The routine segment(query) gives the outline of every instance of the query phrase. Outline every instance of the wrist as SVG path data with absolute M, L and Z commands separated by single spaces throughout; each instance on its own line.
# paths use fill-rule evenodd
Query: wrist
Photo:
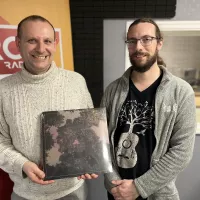
M 133 179 L 132 184 L 133 184 L 134 196 L 135 199 L 140 196 L 140 195 L 135 184 L 134 180 Z

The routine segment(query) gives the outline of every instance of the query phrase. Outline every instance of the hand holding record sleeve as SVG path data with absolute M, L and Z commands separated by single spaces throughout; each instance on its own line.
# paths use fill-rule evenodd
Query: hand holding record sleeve
M 78 179 L 93 179 L 98 178 L 98 175 L 93 173 L 94 174 L 86 174 L 79 176 L 78 175 Z
M 42 125 L 43 153 L 43 170 L 45 174 L 44 180 L 51 180 L 69 177 L 76 177 L 86 179 L 96 178 L 98 173 L 105 173 L 112 172 L 112 165 L 111 161 L 109 140 L 108 135 L 106 113 L 105 108 L 90 108 L 88 109 L 67 110 L 61 111 L 53 111 L 43 112 L 41 116 Z
M 30 161 L 26 161 L 23 166 L 23 171 L 25 176 L 27 175 L 31 181 L 37 183 L 37 184 L 46 185 L 54 183 L 54 180 L 50 180 L 46 181 L 43 180 L 45 176 L 44 172 L 34 163 Z
M 37 184 L 46 185 L 51 184 L 55 182 L 54 180 L 46 180 L 46 181 L 44 180 L 45 174 L 36 164 L 30 161 L 28 161 L 24 163 L 23 168 L 24 176 L 28 176 L 31 181 L 37 183 Z M 98 177 L 98 175 L 96 174 L 84 174 L 86 175 L 82 175 L 77 178 L 79 179 L 94 179 Z

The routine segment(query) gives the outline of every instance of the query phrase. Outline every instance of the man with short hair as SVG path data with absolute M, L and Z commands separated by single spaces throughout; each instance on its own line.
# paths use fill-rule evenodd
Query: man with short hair
M 195 102 L 194 92 L 191 86 L 183 80 L 173 75 L 166 69 L 165 64 L 158 54 L 163 45 L 163 38 L 157 24 L 151 19 L 142 18 L 135 21 L 131 24 L 128 30 L 126 43 L 128 48 L 130 60 L 132 66 L 119 78 L 113 82 L 107 87 L 103 97 L 101 105 L 107 108 L 108 124 L 109 128 L 110 140 L 112 148 L 114 172 L 105 175 L 105 185 L 108 191 L 108 199 L 111 200 L 139 200 L 143 199 L 154 200 L 179 200 L 179 196 L 175 184 L 177 176 L 188 164 L 192 157 L 194 144 L 196 127 Z
M 0 166 L 3 170 L 7 172 L 14 183 L 13 193 L 11 199 L 16 200 L 34 199 L 35 200 L 51 200 L 58 199 L 67 200 L 71 199 L 76 200 L 86 200 L 87 192 L 86 186 L 83 179 L 97 178 L 97 174 L 86 174 L 79 177 L 61 179 L 57 180 L 44 181 L 45 173 L 39 168 L 41 157 L 41 141 L 40 116 L 43 111 L 81 109 L 93 107 L 92 99 L 86 85 L 85 79 L 78 73 L 58 68 L 53 60 L 56 49 L 56 39 L 54 27 L 48 20 L 40 16 L 33 15 L 24 19 L 19 23 L 17 31 L 16 44 L 20 52 L 24 62 L 21 71 L 10 76 L 0 80 L 0 155 L 1 159 Z

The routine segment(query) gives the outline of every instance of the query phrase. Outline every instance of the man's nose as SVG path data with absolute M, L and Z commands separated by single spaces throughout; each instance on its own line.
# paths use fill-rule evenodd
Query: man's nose
M 39 53 L 43 53 L 45 50 L 45 44 L 42 42 L 38 42 L 37 46 L 37 50 Z

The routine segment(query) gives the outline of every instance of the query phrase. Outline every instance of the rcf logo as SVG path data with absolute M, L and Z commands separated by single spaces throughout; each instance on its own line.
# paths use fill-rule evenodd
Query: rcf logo
M 16 32 L 17 27 L 16 26 L 8 25 L 0 25 L 0 31 L 1 35 L 0 40 L 0 74 L 11 74 L 16 72 L 20 70 L 21 67 L 20 66 L 23 62 L 15 43 L 15 39 L 17 31 Z

